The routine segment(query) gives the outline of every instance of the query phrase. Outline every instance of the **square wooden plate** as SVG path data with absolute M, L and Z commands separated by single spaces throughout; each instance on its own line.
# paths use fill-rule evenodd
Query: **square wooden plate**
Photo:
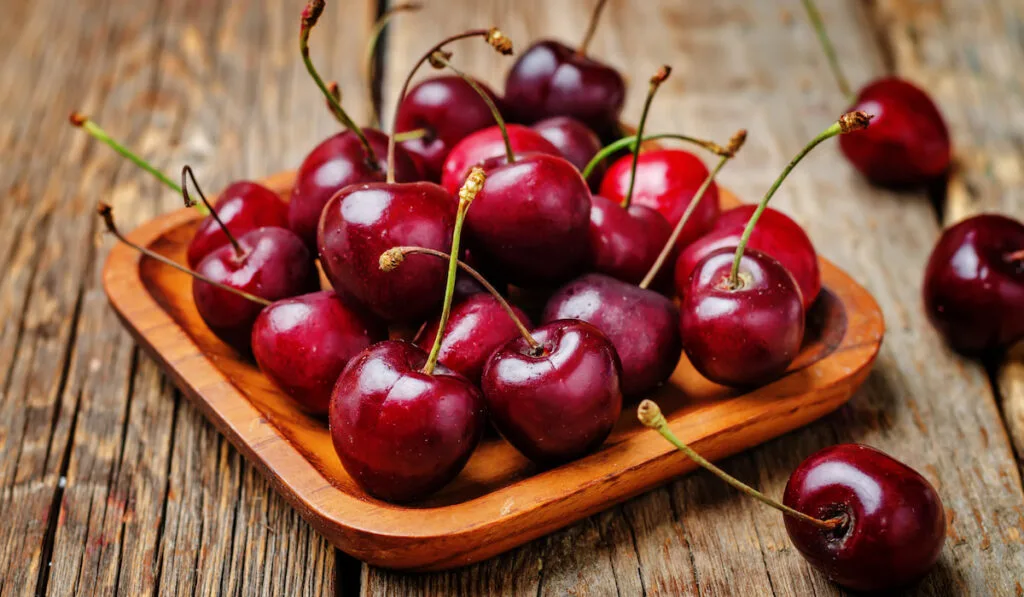
M 303 413 L 249 361 L 241 358 L 211 334 L 199 317 L 192 300 L 189 278 L 120 244 L 111 251 L 103 273 L 104 287 L 113 306 L 134 337 L 162 366 L 175 383 L 304 517 L 339 549 L 371 564 L 398 569 L 439 570 L 468 564 L 496 555 L 663 484 L 695 465 L 635 420 L 635 405 L 627 405 L 611 437 L 597 453 L 551 470 L 538 470 L 498 436 L 488 434 L 456 481 L 428 500 L 411 505 L 393 505 L 368 497 L 347 476 L 334 452 L 326 422 Z M 809 314 L 805 346 L 787 374 L 776 382 L 744 394 L 703 380 L 683 357 L 670 381 L 654 396 L 679 437 L 711 459 L 724 458 L 806 424 L 842 406 L 866 377 L 882 341 L 884 326 L 881 312 L 871 295 L 835 266 L 822 259 L 823 292 Z M 181 262 L 200 217 L 194 210 L 182 209 L 145 223 L 130 234 L 131 240 Z M 264 183 L 286 197 L 295 175 L 282 172 Z M 736 205 L 736 198 L 722 192 L 724 207 Z

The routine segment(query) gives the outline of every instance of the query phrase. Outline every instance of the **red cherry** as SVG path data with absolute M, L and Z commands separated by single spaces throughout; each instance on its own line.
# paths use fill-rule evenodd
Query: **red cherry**
M 536 122 L 531 127 L 558 149 L 561 155 L 582 172 L 602 147 L 601 141 L 597 134 L 581 122 L 573 118 L 562 116 L 557 116 Z M 606 169 L 606 164 L 602 160 L 587 178 L 588 183 L 591 187 L 596 189 Z
M 785 517 L 786 529 L 794 545 L 809 562 L 838 584 L 856 591 L 878 591 L 900 587 L 919 579 L 934 565 L 940 554 L 946 535 L 945 515 L 940 498 L 930 483 L 913 469 L 877 450 L 863 445 L 846 444 L 827 447 L 804 460 L 791 475 L 785 490 L 783 504 L 819 519 L 842 517 L 848 522 L 836 530 L 826 530 L 792 517 Z
M 783 213 L 768 207 L 764 211 L 751 235 L 748 246 L 767 254 L 781 263 L 793 276 L 801 290 L 805 309 L 810 307 L 820 292 L 821 280 L 817 255 L 809 237 L 797 223 Z M 716 250 L 724 248 L 735 249 L 751 216 L 756 209 L 756 205 L 745 205 L 722 212 L 712 229 L 683 250 L 675 264 L 675 287 L 678 295 L 682 296 L 695 265 Z
M 923 290 L 926 312 L 932 323 L 954 349 L 964 353 L 975 354 L 1002 349 L 1024 337 L 1024 223 L 996 214 L 984 214 L 969 218 L 944 231 L 933 250 L 926 269 Z
M 441 186 L 451 193 L 455 193 L 462 184 L 472 167 L 479 166 L 492 159 L 504 159 L 506 150 L 500 127 L 495 125 L 469 135 L 461 140 L 450 152 L 444 164 L 441 179 Z M 512 149 L 516 156 L 520 156 L 528 152 L 534 152 L 557 156 L 561 155 L 558 149 L 537 132 L 523 126 L 511 124 L 506 127 Z
M 654 263 L 671 234 L 672 228 L 661 214 L 645 206 L 632 205 L 626 210 L 617 203 L 600 196 L 592 196 L 591 201 L 589 240 L 591 255 L 591 266 L 593 270 L 632 284 L 638 284 Z
M 220 195 L 216 204 L 217 215 L 230 232 L 237 236 L 257 228 L 270 226 L 284 228 L 288 228 L 288 207 L 276 193 L 257 183 L 246 181 L 238 181 L 229 185 Z M 187 249 L 187 262 L 192 269 L 208 254 L 213 250 L 229 243 L 229 239 L 221 227 L 212 216 L 207 216 L 200 223 Z
M 253 355 L 262 372 L 305 410 L 315 415 L 327 415 L 330 395 L 336 381 L 349 360 L 374 343 L 387 339 L 387 329 L 379 319 L 365 312 L 362 307 L 347 301 L 332 291 L 320 291 L 274 302 L 260 312 L 254 323 L 251 340 Z

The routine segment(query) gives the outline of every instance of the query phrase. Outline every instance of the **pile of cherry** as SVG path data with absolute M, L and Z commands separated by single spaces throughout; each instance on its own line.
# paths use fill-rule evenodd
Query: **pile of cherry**
M 591 453 L 606 440 L 626 401 L 642 398 L 668 380 L 683 352 L 707 379 L 736 388 L 769 383 L 784 373 L 802 346 L 805 314 L 821 289 L 818 260 L 809 238 L 793 220 L 766 205 L 790 170 L 817 144 L 837 134 L 846 157 L 874 183 L 898 187 L 924 185 L 947 171 L 951 152 L 946 126 L 928 95 L 904 80 L 889 78 L 872 83 L 859 93 L 851 110 L 810 142 L 789 164 L 759 204 L 721 211 L 714 177 L 743 144 L 743 130 L 724 145 L 677 134 L 643 134 L 647 112 L 668 67 L 653 76 L 636 135 L 617 139 L 626 86 L 619 72 L 585 54 L 603 0 L 579 49 L 551 41 L 536 43 L 517 59 L 507 77 L 504 98 L 455 68 L 446 46 L 460 39 L 481 38 L 502 54 L 512 54 L 512 43 L 496 28 L 469 31 L 441 41 L 417 61 L 399 95 L 392 136 L 354 123 L 342 107 L 336 86 L 324 83 L 309 59 L 308 40 L 325 2 L 312 0 L 301 17 L 300 50 L 307 69 L 345 130 L 315 146 L 299 168 L 289 203 L 254 181 L 234 182 L 210 206 L 187 166 L 179 185 L 135 156 L 82 115 L 71 120 L 154 174 L 192 205 L 191 185 L 207 212 L 187 250 L 188 268 L 136 246 L 148 255 L 192 274 L 194 305 L 212 332 L 239 352 L 253 357 L 263 372 L 306 411 L 328 416 L 333 443 L 344 468 L 368 494 L 398 503 L 423 498 L 456 478 L 491 422 L 506 440 L 539 466 L 554 466 Z M 854 589 L 878 589 L 910 583 L 934 565 L 943 544 L 946 520 L 938 494 L 918 472 L 882 453 L 859 444 L 828 447 L 802 462 L 789 481 L 781 504 L 729 477 L 675 438 L 654 402 L 639 405 L 640 419 L 721 478 L 785 513 L 786 529 L 803 555 L 837 582 Z M 1024 225 L 1004 217 L 986 214 L 965 221 L 943 233 L 928 265 L 924 289 L 928 315 L 955 348 L 972 353 L 1000 350 L 1024 334 Z M 711 172 L 695 154 L 680 149 L 640 146 L 649 138 L 693 143 L 720 158 Z M 516 295 L 546 296 L 538 324 L 505 297 Z M 414 73 L 425 63 L 454 72 L 409 86 Z M 108 229 L 130 245 L 116 229 L 110 207 L 99 206 Z M 317 258 L 333 289 L 320 291 Z M 410 326 L 420 326 L 412 339 L 393 339 Z

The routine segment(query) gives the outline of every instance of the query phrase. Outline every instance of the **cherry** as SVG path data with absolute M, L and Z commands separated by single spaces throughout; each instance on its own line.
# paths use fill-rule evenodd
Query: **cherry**
M 570 117 L 558 116 L 541 120 L 530 127 L 558 149 L 559 153 L 582 172 L 585 167 L 601 149 L 601 142 L 597 134 L 581 122 Z M 588 183 L 592 189 L 596 189 L 606 169 L 606 164 L 602 160 L 587 178 Z
M 875 449 L 855 444 L 843 444 L 826 448 L 805 459 L 790 476 L 781 504 L 738 480 L 705 459 L 676 437 L 658 406 L 650 400 L 644 400 L 638 407 L 638 417 L 642 424 L 655 430 L 692 460 L 738 490 L 783 513 L 787 534 L 804 558 L 838 584 L 855 591 L 880 591 L 901 587 L 923 576 L 937 562 L 945 537 L 945 514 L 940 498 L 928 481 L 910 467 Z
M 809 308 L 820 292 L 821 282 L 818 259 L 814 247 L 806 233 L 797 223 L 783 213 L 769 207 L 764 210 L 748 242 L 748 247 L 759 250 L 777 260 L 792 274 L 800 289 L 805 309 Z M 712 252 L 722 248 L 734 248 L 739 244 L 744 228 L 755 210 L 756 205 L 745 205 L 722 212 L 712 229 L 683 250 L 675 264 L 675 287 L 678 295 L 682 296 L 696 264 Z
M 754 229 L 770 200 L 786 177 L 805 155 L 827 138 L 868 126 L 871 117 L 861 111 L 844 115 L 835 123 L 817 136 L 791 161 L 772 185 L 751 216 L 735 249 L 725 248 L 713 251 L 696 264 L 687 282 L 681 290 L 680 325 L 685 350 L 693 366 L 710 381 L 729 386 L 747 386 L 767 383 L 782 374 L 798 353 L 803 336 L 805 314 L 802 294 L 791 273 L 775 259 L 762 252 L 747 248 Z
M 425 497 L 451 481 L 464 466 L 479 441 L 486 423 L 485 404 L 480 391 L 464 377 L 439 364 L 444 333 L 451 314 L 462 228 L 468 208 L 483 184 L 484 172 L 478 168 L 471 173 L 461 191 L 453 230 L 443 305 L 437 332 L 429 355 L 413 344 L 397 341 L 385 341 L 372 346 L 361 353 L 344 369 L 333 390 L 330 407 L 330 428 L 334 447 L 344 467 L 356 482 L 370 494 L 385 500 L 403 502 Z M 397 275 L 394 262 L 388 267 L 390 251 L 379 254 L 378 261 L 385 275 Z
M 591 250 L 590 269 L 631 284 L 639 283 L 654 261 L 671 234 L 672 228 L 661 214 L 647 207 L 634 204 L 624 210 L 619 204 L 596 194 L 591 199 L 589 234 L 589 243 Z
M 845 135 L 839 140 L 840 148 L 849 161 L 872 183 L 889 187 L 921 186 L 933 181 L 948 171 L 952 157 L 951 141 L 946 123 L 932 99 L 922 90 L 908 81 L 897 77 L 886 77 L 873 81 L 861 89 L 855 97 L 840 67 L 839 62 L 820 15 L 812 0 L 804 0 L 805 7 L 819 38 L 841 92 L 853 102 L 848 111 L 862 111 L 876 115 L 871 127 L 854 135 Z
M 366 312 L 362 307 L 344 299 L 333 291 L 320 291 L 277 301 L 262 309 L 253 326 L 251 340 L 252 352 L 259 367 L 270 380 L 298 403 L 304 410 L 317 415 L 327 415 L 331 390 L 349 360 L 374 343 L 387 339 L 387 329 L 380 320 Z
M 495 125 L 475 132 L 462 139 L 450 152 L 444 164 L 441 179 L 441 186 L 450 192 L 455 192 L 471 168 L 488 163 L 498 165 L 504 162 L 494 160 L 507 160 L 505 143 L 501 126 Z M 562 155 L 559 150 L 539 133 L 527 127 L 512 124 L 505 127 L 510 145 L 515 155 L 522 156 L 528 153 L 541 153 L 556 156 Z
M 577 50 L 553 40 L 540 41 L 529 47 L 515 63 L 507 76 L 505 90 L 506 103 L 515 121 L 529 123 L 555 116 L 570 116 L 582 122 L 603 137 L 618 136 L 618 123 L 625 99 L 625 81 L 615 69 L 587 56 L 586 52 L 606 0 L 599 0 L 584 39 Z
M 936 243 L 927 264 L 923 287 L 923 293 L 926 312 L 932 323 L 955 350 L 969 354 L 977 354 L 1004 349 L 1024 336 L 1024 224 L 1004 216 L 992 214 L 982 214 L 967 219 L 944 231 Z

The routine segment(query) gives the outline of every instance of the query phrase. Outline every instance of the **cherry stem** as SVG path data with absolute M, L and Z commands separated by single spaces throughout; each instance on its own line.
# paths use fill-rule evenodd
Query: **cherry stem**
M 642 138 L 643 132 L 653 99 L 659 87 L 671 74 L 671 68 L 667 65 L 663 65 L 649 81 L 649 88 L 642 111 L 636 134 L 637 138 Z M 639 143 L 633 148 L 633 155 L 631 164 L 630 179 L 628 190 L 620 205 L 625 209 L 630 206 L 634 189 L 640 151 Z
M 141 246 L 127 239 L 118 229 L 115 225 L 111 205 L 101 202 L 97 206 L 97 212 L 103 220 L 107 231 L 113 235 L 121 242 L 144 255 L 189 275 L 194 278 L 223 290 L 230 292 L 256 303 L 266 306 L 272 304 L 269 300 L 226 285 L 211 279 L 201 274 L 183 266 L 166 257 Z
M 1024 261 L 1024 248 L 1007 254 L 1005 256 L 1005 261 L 1012 263 L 1018 261 Z
M 380 128 L 380 112 L 377 100 L 374 82 L 377 68 L 375 69 L 377 48 L 383 33 L 392 18 L 402 12 L 411 12 L 420 10 L 423 6 L 418 3 L 407 3 L 392 6 L 380 16 L 371 30 L 367 43 L 364 61 L 366 69 L 367 90 L 371 114 L 370 126 Z
M 401 142 L 411 140 L 419 139 L 424 137 L 428 134 L 428 130 L 424 128 L 419 128 L 393 134 L 396 139 L 396 142 Z
M 735 290 L 740 287 L 739 270 L 743 254 L 759 218 L 767 207 L 770 200 L 783 182 L 798 163 L 820 143 L 835 136 L 866 128 L 873 116 L 861 111 L 845 113 L 834 123 L 811 140 L 786 166 L 762 199 L 748 221 L 740 240 L 737 246 L 729 278 L 729 288 Z
M 361 128 L 350 118 L 342 107 L 335 94 L 323 81 L 312 62 L 310 57 L 308 41 L 311 30 L 315 26 L 325 7 L 325 0 L 310 0 L 302 13 L 300 33 L 300 50 L 303 61 L 309 74 L 325 97 L 331 109 L 332 113 L 344 127 L 354 133 L 359 139 L 366 153 L 367 164 L 375 170 L 379 170 L 379 165 L 376 154 Z
M 803 4 L 809 18 L 818 36 L 820 43 L 828 61 L 831 70 L 838 86 L 843 95 L 852 100 L 854 97 L 850 86 L 840 66 L 837 54 L 829 36 L 823 20 L 813 0 L 803 0 Z
M 186 164 L 182 170 L 182 180 L 181 184 L 183 200 L 186 207 L 192 207 L 197 204 L 191 197 L 188 191 L 187 180 L 191 179 L 192 183 L 199 195 L 202 203 L 209 212 L 212 217 L 224 233 L 235 250 L 237 257 L 243 257 L 245 253 L 237 240 L 220 218 L 214 207 L 210 204 L 202 190 L 190 166 Z
M 598 0 L 596 5 L 591 14 L 590 20 L 582 41 L 577 49 L 577 54 L 581 56 L 586 55 L 587 50 L 595 32 L 602 13 L 607 0 Z
M 522 337 L 527 341 L 531 348 L 537 349 L 541 346 L 531 334 L 520 318 L 516 314 L 506 299 L 488 282 L 484 276 L 460 259 L 457 266 L 482 286 L 488 293 L 492 295 L 516 326 Z M 450 261 L 451 254 L 425 247 L 409 246 L 396 246 L 383 253 L 380 258 L 380 268 L 384 271 L 391 271 L 398 267 L 404 260 L 406 255 L 415 254 L 429 255 Z
M 471 30 L 446 38 L 429 49 L 413 66 L 403 83 L 396 102 L 392 125 L 392 132 L 396 131 L 400 106 L 407 92 L 412 79 L 415 74 L 422 65 L 430 59 L 435 52 L 441 50 L 446 44 L 463 39 L 474 37 L 482 37 L 496 50 L 505 55 L 511 55 L 513 51 L 511 41 L 497 28 L 493 27 L 489 29 L 479 29 Z M 393 134 L 388 143 L 387 168 L 387 183 L 394 183 L 395 141 Z
M 182 195 L 182 188 L 164 173 L 156 168 L 123 145 L 109 136 L 107 132 L 86 116 L 78 112 L 72 112 L 69 118 L 71 124 L 83 130 L 97 140 L 107 145 L 119 154 L 150 174 L 167 187 L 178 195 Z M 201 213 L 207 213 L 205 205 L 197 207 Z
M 825 520 L 818 519 L 798 511 L 766 496 L 762 493 L 740 481 L 704 458 L 690 447 L 675 436 L 668 424 L 658 405 L 649 399 L 645 399 L 639 404 L 637 413 L 640 421 L 644 426 L 655 430 L 663 437 L 696 463 L 743 493 L 787 515 L 809 523 L 823 529 L 833 531 L 844 527 L 850 522 L 846 514 Z
M 334 107 L 335 104 L 340 104 L 342 100 L 340 88 L 337 81 L 332 81 L 327 84 L 328 90 L 331 94 L 331 98 L 326 98 L 325 103 L 328 109 L 337 120 L 341 121 L 344 117 L 341 113 L 337 112 Z
M 507 161 L 511 164 L 515 162 L 515 157 L 505 122 L 498 108 L 490 96 L 469 76 L 451 64 L 449 60 L 450 54 L 446 55 L 443 51 L 437 51 L 431 56 L 430 61 L 433 66 L 446 67 L 452 71 L 461 78 L 478 94 L 488 107 L 502 135 L 505 148 Z
M 693 197 L 657 258 L 638 286 L 646 290 L 656 277 L 673 250 L 683 229 L 718 173 L 742 146 L 746 138 L 747 130 L 740 130 L 731 139 L 729 144 L 730 154 L 722 156 L 718 163 L 705 179 Z
M 583 178 L 588 178 L 598 164 L 617 152 L 628 148 L 633 152 L 638 151 L 637 145 L 639 137 L 634 135 L 616 140 L 603 148 L 591 159 L 582 172 Z M 658 140 L 677 140 L 692 143 L 714 154 L 721 156 L 728 156 L 728 149 L 711 141 L 675 133 L 658 134 L 643 137 L 640 143 Z

